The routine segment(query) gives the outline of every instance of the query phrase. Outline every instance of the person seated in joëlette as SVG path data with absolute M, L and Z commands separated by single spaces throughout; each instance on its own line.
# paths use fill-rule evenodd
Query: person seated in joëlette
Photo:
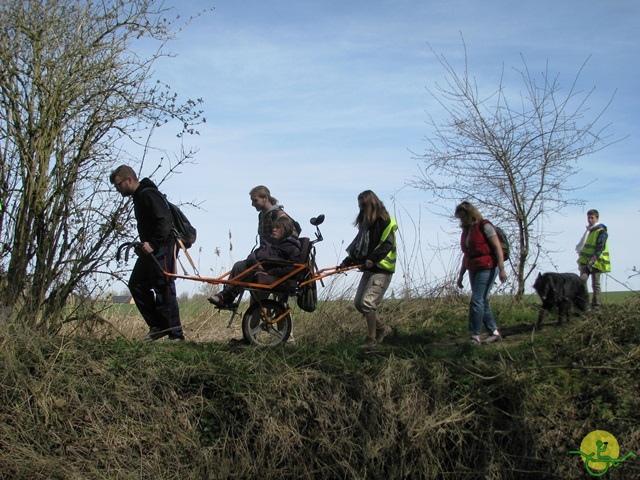
M 299 261 L 300 253 L 300 241 L 294 233 L 296 229 L 293 222 L 288 216 L 280 216 L 273 221 L 272 235 L 270 241 L 262 241 L 259 247 L 253 251 L 246 259 L 235 263 L 231 271 L 230 278 L 234 278 L 258 263 L 271 259 L 282 259 L 294 263 Z M 271 264 L 267 263 L 253 269 L 241 278 L 242 281 L 252 281 L 256 283 L 269 284 L 293 271 L 296 267 L 275 263 Z M 222 291 L 209 297 L 209 302 L 219 307 L 224 307 L 233 303 L 237 296 L 244 290 L 242 286 L 226 284 Z

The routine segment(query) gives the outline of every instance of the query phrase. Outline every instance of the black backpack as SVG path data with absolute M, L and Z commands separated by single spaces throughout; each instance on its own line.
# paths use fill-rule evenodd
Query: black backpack
M 482 224 L 490 223 L 494 228 L 498 237 L 500 244 L 502 248 L 504 260 L 505 261 L 509 260 L 510 254 L 510 245 L 506 234 L 503 229 L 493 224 L 487 220 L 484 220 Z
M 172 232 L 175 238 L 181 241 L 185 249 L 189 248 L 196 242 L 197 232 L 189 220 L 179 207 L 168 200 L 165 194 L 162 193 L 158 190 L 155 191 L 161 196 L 170 210 L 173 220 L 173 225 Z
M 312 312 L 316 309 L 318 300 L 317 287 L 316 281 L 312 281 L 303 286 L 298 293 L 297 298 L 297 303 L 298 307 L 307 312 Z M 300 282 L 303 282 L 312 278 L 314 265 L 315 253 L 308 237 L 303 237 L 299 239 L 301 244 L 300 257 L 300 261 L 308 264 L 308 268 L 304 270 Z
M 297 303 L 298 307 L 307 312 L 311 312 L 315 311 L 317 304 L 318 300 L 317 293 L 317 286 L 315 281 L 309 283 L 302 287 L 297 297 Z M 311 277 L 305 276 L 305 280 Z
M 166 200 L 172 215 L 174 226 L 173 231 L 174 235 L 183 243 L 184 247 L 188 249 L 196 242 L 197 232 L 195 228 L 178 206 Z

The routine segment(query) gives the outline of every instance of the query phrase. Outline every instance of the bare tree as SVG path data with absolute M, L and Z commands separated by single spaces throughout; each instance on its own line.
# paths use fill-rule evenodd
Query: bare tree
M 577 163 L 581 157 L 596 152 L 613 143 L 606 131 L 609 125 L 598 126 L 613 97 L 602 110 L 592 114 L 587 104 L 593 93 L 578 90 L 577 84 L 586 60 L 567 89 L 562 91 L 559 74 L 553 75 L 547 67 L 538 78 L 531 74 L 524 59 L 522 69 L 515 69 L 525 90 L 511 97 L 504 82 L 504 72 L 496 89 L 486 96 L 482 96 L 476 79 L 468 72 L 465 46 L 465 64 L 463 73 L 458 73 L 444 57 L 432 51 L 446 72 L 446 83 L 427 90 L 445 111 L 444 120 L 438 122 L 430 115 L 428 123 L 434 131 L 427 139 L 428 147 L 425 153 L 417 157 L 425 163 L 422 173 L 411 185 L 433 193 L 437 204 L 446 204 L 447 211 L 452 211 L 454 204 L 464 199 L 472 202 L 489 218 L 508 232 L 512 246 L 511 262 L 516 273 L 516 297 L 523 296 L 526 281 L 533 271 L 540 256 L 550 252 L 544 247 L 545 220 L 551 213 L 560 212 L 565 206 L 584 203 L 570 197 L 579 187 L 572 187 L 568 180 L 579 171 Z
M 0 198 L 3 208 L 0 214 L 0 238 L 3 246 L 0 255 L 0 302 L 12 307 L 18 320 L 43 330 L 54 331 L 72 315 L 67 301 L 72 294 L 87 299 L 94 294 L 95 276 L 101 272 L 113 273 L 108 266 L 113 257 L 115 247 L 132 229 L 130 205 L 114 195 L 107 178 L 110 170 L 123 161 L 140 165 L 152 151 L 157 168 L 169 175 L 181 163 L 190 161 L 194 152 L 184 150 L 170 159 L 153 149 L 152 139 L 155 129 L 179 125 L 176 142 L 181 143 L 183 135 L 197 133 L 193 128 L 202 121 L 198 99 L 180 103 L 169 87 L 153 79 L 153 66 L 156 60 L 167 55 L 162 49 L 176 34 L 178 17 L 156 0 L 105 0 L 94 2 L 79 0 L 45 0 L 34 2 L 0 1 Z M 156 48 L 146 58 L 133 48 L 135 44 L 148 50 L 155 42 Z

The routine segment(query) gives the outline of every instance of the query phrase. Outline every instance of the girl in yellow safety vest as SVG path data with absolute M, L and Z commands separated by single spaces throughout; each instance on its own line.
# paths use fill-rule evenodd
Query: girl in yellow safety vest
M 363 273 L 359 283 L 354 302 L 356 309 L 365 316 L 367 324 L 367 337 L 362 347 L 372 347 L 380 343 L 390 330 L 381 321 L 377 313 L 378 308 L 391 282 L 392 276 L 395 271 L 396 259 L 396 246 L 395 233 L 398 227 L 395 221 L 389 214 L 382 202 L 372 190 L 366 190 L 359 194 L 358 199 L 359 213 L 354 222 L 354 226 L 358 228 L 358 233 L 347 249 L 348 256 L 341 262 L 341 267 L 360 264 Z

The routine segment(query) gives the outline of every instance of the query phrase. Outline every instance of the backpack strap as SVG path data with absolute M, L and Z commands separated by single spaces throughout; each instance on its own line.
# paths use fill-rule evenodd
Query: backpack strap
M 489 242 L 484 229 L 484 225 L 489 224 L 493 227 L 499 243 L 502 243 L 502 241 L 497 227 L 490 221 L 486 219 L 483 219 L 480 223 L 480 227 L 485 239 L 487 243 L 494 252 L 494 256 L 495 255 L 495 251 L 492 244 Z M 502 260 L 506 263 L 507 261 L 512 265 L 510 256 L 509 258 L 505 258 Z M 503 251 L 503 256 L 504 254 L 504 249 Z
M 495 231 L 495 226 L 489 220 L 485 219 L 482 219 L 480 223 L 480 229 L 484 238 L 486 242 L 494 253 L 495 256 L 495 253 L 494 248 L 487 236 L 484 228 L 486 224 L 490 224 L 493 228 L 494 226 L 495 234 L 498 235 L 496 229 Z M 499 236 L 498 239 L 499 241 Z
M 180 265 L 182 269 L 185 276 L 189 275 L 178 255 L 178 248 L 184 252 L 196 276 L 201 277 L 190 254 L 184 244 L 180 238 L 176 238 L 176 244 L 174 248 L 174 258 Z

